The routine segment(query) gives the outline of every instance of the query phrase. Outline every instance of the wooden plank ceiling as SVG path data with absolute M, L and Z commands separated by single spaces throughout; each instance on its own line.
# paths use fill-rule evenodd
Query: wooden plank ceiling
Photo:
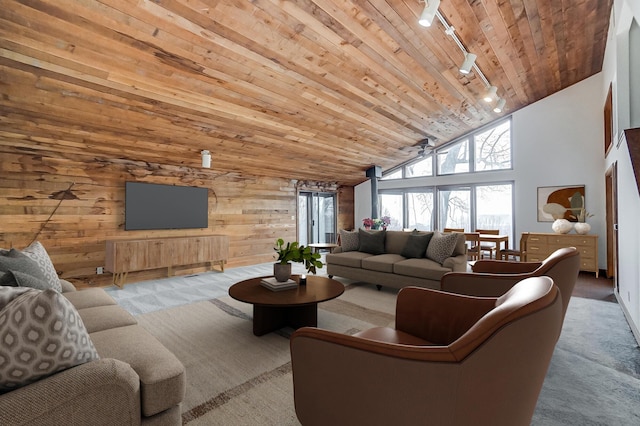
M 428 29 L 416 24 L 424 4 L 416 0 L 138 0 L 66 1 L 55 0 L 0 1 L 0 142 L 31 148 L 92 152 L 98 158 L 120 158 L 153 163 L 200 167 L 200 150 L 212 151 L 214 171 L 353 184 L 364 181 L 364 171 L 373 164 L 388 168 L 406 161 L 416 155 L 415 144 L 427 137 L 441 144 L 499 117 L 480 98 L 486 86 L 474 71 L 466 77 L 456 70 L 464 56 L 438 20 Z M 612 0 L 443 0 L 439 9 L 468 50 L 478 55 L 477 65 L 506 101 L 505 115 L 601 71 Z

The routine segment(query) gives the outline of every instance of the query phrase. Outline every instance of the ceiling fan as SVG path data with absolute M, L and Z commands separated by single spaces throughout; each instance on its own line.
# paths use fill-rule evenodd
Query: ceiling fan
M 427 139 L 424 139 L 419 142 L 419 146 L 420 148 L 417 155 L 420 157 L 425 157 L 432 152 L 435 147 L 435 142 L 429 139 L 430 138 L 425 138 Z

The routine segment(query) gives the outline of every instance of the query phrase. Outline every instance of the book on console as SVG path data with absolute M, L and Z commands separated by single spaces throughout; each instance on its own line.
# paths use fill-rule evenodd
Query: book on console
M 265 287 L 271 290 L 276 291 L 285 290 L 298 287 L 298 285 L 296 281 L 289 279 L 287 281 L 281 282 L 277 281 L 275 277 L 268 277 L 270 278 L 265 278 L 261 280 L 260 284 Z

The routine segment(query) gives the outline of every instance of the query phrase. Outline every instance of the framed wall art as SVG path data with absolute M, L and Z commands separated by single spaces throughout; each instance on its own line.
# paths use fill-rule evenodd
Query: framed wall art
M 577 222 L 577 217 L 580 210 L 585 208 L 585 185 L 573 185 L 569 186 L 559 186 L 537 187 L 537 218 L 538 222 L 552 222 L 556 219 L 563 218 L 573 222 Z

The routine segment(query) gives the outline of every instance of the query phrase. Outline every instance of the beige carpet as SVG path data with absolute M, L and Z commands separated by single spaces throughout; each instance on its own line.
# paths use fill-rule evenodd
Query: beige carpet
M 259 337 L 252 334 L 252 306 L 224 296 L 220 298 L 137 316 L 139 323 L 152 333 L 183 362 L 187 371 L 187 392 L 183 408 L 183 420 L 186 425 L 298 425 L 294 409 L 289 347 L 289 336 L 294 330 L 285 329 Z M 372 286 L 350 284 L 342 297 L 319 304 L 318 317 L 319 327 L 349 334 L 374 326 L 393 325 L 395 305 L 395 291 L 378 291 Z

